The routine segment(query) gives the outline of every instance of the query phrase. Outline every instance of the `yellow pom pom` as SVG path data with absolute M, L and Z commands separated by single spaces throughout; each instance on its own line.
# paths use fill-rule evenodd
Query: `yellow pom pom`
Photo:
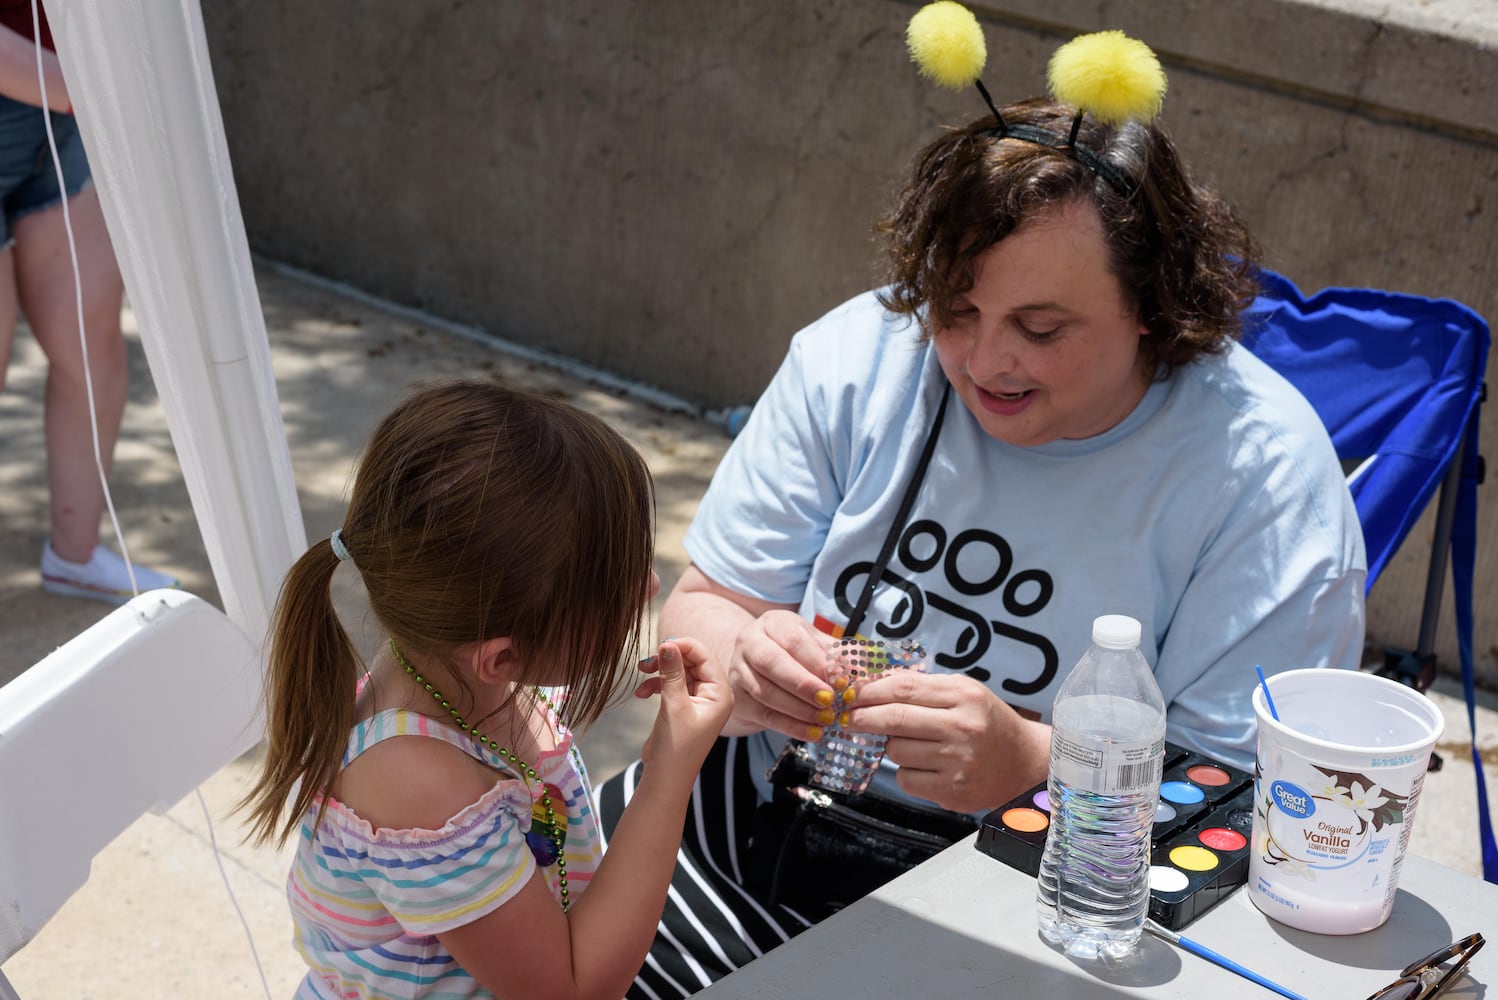
M 1104 123 L 1119 124 L 1128 120 L 1148 121 L 1159 113 L 1166 87 L 1165 75 L 1156 57 L 1147 45 L 1114 29 L 1080 36 L 1055 51 L 1048 67 L 1048 80 L 1051 92 L 1057 100 L 1085 111 Z
M 986 48 L 982 31 L 975 16 L 966 8 L 953 0 L 938 0 L 921 8 L 910 20 L 906 35 L 908 48 L 921 73 L 943 87 L 958 90 L 975 82 L 982 70 L 986 59 Z

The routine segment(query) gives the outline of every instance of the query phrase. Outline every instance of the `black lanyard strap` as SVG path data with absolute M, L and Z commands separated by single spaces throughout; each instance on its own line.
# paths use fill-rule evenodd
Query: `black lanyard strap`
M 943 422 L 951 387 L 951 382 L 945 379 L 945 386 L 922 449 L 917 465 L 907 486 L 893 522 L 876 561 L 870 572 L 854 610 L 844 630 L 844 635 L 850 637 L 858 635 L 876 589 L 908 520 L 931 460 Z

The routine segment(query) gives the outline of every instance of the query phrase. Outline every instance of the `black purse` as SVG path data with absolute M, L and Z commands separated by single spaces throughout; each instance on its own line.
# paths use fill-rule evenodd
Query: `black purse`
M 972 816 L 889 796 L 872 787 L 857 795 L 839 794 L 811 784 L 815 753 L 804 742 L 792 740 L 769 772 L 774 798 L 756 809 L 749 849 L 749 878 L 759 884 L 768 901 L 789 906 L 811 919 L 820 919 L 863 896 L 975 831 L 978 825 Z M 918 462 L 891 527 L 843 633 L 857 635 L 879 581 L 907 521 L 933 453 L 950 394 L 950 382 L 944 390 Z
M 791 907 L 810 919 L 820 920 L 879 887 L 976 830 L 976 821 L 968 815 L 889 796 L 872 787 L 859 795 L 844 795 L 813 786 L 810 779 L 815 763 L 813 751 L 801 741 L 790 742 L 772 770 L 773 800 L 757 808 L 751 835 L 751 877 L 757 877 L 768 901 Z

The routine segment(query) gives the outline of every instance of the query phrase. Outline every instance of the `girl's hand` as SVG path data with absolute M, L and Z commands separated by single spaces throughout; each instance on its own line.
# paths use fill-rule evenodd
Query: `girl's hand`
M 1045 778 L 1049 762 L 1050 726 L 1026 720 L 981 683 L 963 675 L 898 671 L 863 684 L 849 718 L 848 729 L 890 736 L 885 755 L 899 766 L 898 783 L 904 791 L 955 811 L 974 812 L 995 808 Z
M 644 698 L 659 694 L 661 700 L 654 726 L 642 749 L 641 760 L 658 768 L 682 766 L 694 778 L 704 758 L 731 715 L 734 699 L 725 671 L 702 644 L 692 639 L 684 638 L 662 641 L 657 654 L 639 664 L 643 672 L 656 674 L 640 684 L 635 693 L 636 697 Z
M 728 673 L 736 700 L 730 731 L 738 735 L 769 729 L 800 739 L 820 739 L 824 728 L 834 720 L 832 710 L 833 690 L 825 678 L 827 650 L 832 640 L 799 615 L 789 610 L 775 609 L 764 612 L 738 631 L 728 665 Z
M 537 873 L 510 900 L 463 926 L 437 934 L 461 965 L 497 996 L 618 998 L 624 995 L 650 949 L 669 890 L 692 788 L 703 760 L 732 710 L 732 696 L 724 669 L 696 639 L 674 639 L 661 643 L 657 655 L 640 665 L 649 676 L 635 692 L 642 697 L 660 695 L 658 716 L 641 755 L 648 765 L 609 838 L 608 849 L 583 896 L 574 895 L 565 915 Z

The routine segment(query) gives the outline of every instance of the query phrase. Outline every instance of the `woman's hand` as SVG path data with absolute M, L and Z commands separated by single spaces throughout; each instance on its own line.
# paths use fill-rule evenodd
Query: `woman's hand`
M 635 691 L 636 697 L 644 698 L 659 694 L 660 704 L 654 725 L 642 748 L 641 759 L 647 763 L 657 761 L 656 768 L 682 766 L 692 778 L 733 711 L 734 698 L 726 672 L 702 643 L 686 638 L 661 642 L 657 654 L 640 663 L 641 672 L 655 675 L 642 682 Z
M 738 737 L 770 728 L 797 738 L 818 738 L 820 729 L 831 722 L 832 691 L 825 678 L 827 648 L 832 640 L 794 612 L 795 608 L 750 597 L 716 583 L 694 565 L 688 566 L 664 604 L 659 627 L 667 634 L 696 636 L 725 663 L 735 697 L 734 713 L 723 734 Z
M 900 766 L 897 780 L 904 791 L 952 810 L 971 813 L 995 808 L 1044 779 L 1048 771 L 1050 726 L 1026 720 L 977 680 L 958 674 L 930 674 L 913 671 L 897 671 L 862 684 L 847 725 L 850 730 L 889 735 L 885 756 Z
M 833 641 L 800 616 L 790 610 L 778 609 L 766 611 L 742 627 L 735 638 L 727 669 L 735 696 L 735 710 L 730 728 L 736 735 L 770 729 L 795 738 L 816 740 L 835 718 L 831 709 L 834 694 L 825 676 L 828 645 Z

